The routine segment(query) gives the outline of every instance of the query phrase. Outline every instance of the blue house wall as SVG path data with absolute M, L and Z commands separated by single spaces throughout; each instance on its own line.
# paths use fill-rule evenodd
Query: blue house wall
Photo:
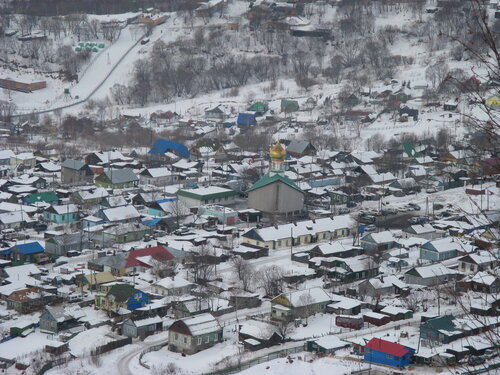
M 440 261 L 456 257 L 458 256 L 458 251 L 455 249 L 449 251 L 443 252 L 439 252 L 430 244 L 432 243 L 427 243 L 423 245 L 422 245 L 420 249 L 420 258 L 425 260 L 434 261 Z
M 149 296 L 145 293 L 139 290 L 135 290 L 131 297 L 129 299 L 127 303 L 127 309 L 132 311 L 138 308 L 145 306 L 149 301 Z
M 400 357 L 394 355 L 388 354 L 384 352 L 368 348 L 365 349 L 364 360 L 367 362 L 377 363 L 389 366 L 398 367 L 404 367 L 409 365 L 411 358 L 414 354 L 415 350 L 411 348 L 405 347 L 409 351 L 404 356 Z

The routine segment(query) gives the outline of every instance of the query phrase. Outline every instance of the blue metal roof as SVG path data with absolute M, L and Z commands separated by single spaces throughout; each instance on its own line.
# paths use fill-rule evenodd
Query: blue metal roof
M 156 202 L 159 203 L 172 202 L 177 201 L 177 198 L 175 197 L 173 198 L 169 198 L 157 200 Z
M 237 124 L 240 125 L 245 125 L 249 126 L 251 125 L 255 125 L 256 123 L 255 115 L 254 114 L 244 113 L 239 113 L 237 120 Z
M 142 224 L 147 225 L 145 226 L 151 227 L 155 226 L 160 222 L 162 218 L 154 218 L 156 219 L 147 220 L 142 222 Z
M 12 250 L 16 249 L 23 254 L 26 255 L 34 254 L 44 252 L 45 250 L 41 245 L 39 242 L 30 242 L 32 243 L 22 244 L 18 244 L 12 247 L 10 250 Z
M 190 158 L 190 153 L 186 146 L 180 143 L 162 139 L 158 139 L 153 145 L 148 154 L 157 154 L 164 155 L 168 150 L 174 151 L 178 155 L 183 158 Z

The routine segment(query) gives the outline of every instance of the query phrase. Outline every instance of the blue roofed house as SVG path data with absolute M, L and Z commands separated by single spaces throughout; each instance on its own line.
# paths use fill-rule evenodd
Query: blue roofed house
M 376 363 L 384 365 L 402 368 L 409 365 L 411 358 L 415 353 L 415 349 L 401 345 L 401 344 L 388 341 L 378 338 L 373 338 L 365 345 L 364 360 L 367 362 Z
M 167 140 L 163 139 L 158 139 L 153 145 L 149 153 L 150 154 L 157 158 L 164 156 L 167 153 L 171 153 L 176 154 L 178 157 L 187 159 L 191 156 L 187 147 L 181 143 Z
M 447 237 L 427 242 L 421 246 L 420 251 L 420 258 L 425 260 L 434 261 L 441 261 L 452 258 L 469 253 L 473 252 L 474 247 L 468 244 L 464 243 L 459 239 L 454 237 Z
M 31 243 L 17 244 L 9 249 L 1 251 L 5 257 L 13 261 L 23 262 L 27 261 L 31 261 L 31 262 L 36 260 L 36 256 L 45 252 L 44 247 L 38 242 L 29 242 Z
M 255 113 L 251 112 L 243 112 L 238 114 L 237 123 L 238 126 L 251 126 L 256 124 L 256 118 Z

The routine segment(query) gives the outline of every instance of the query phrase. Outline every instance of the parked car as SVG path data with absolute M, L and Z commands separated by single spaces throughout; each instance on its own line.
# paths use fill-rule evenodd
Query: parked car
M 34 226 L 35 231 L 39 232 L 46 231 L 48 227 L 47 224 L 43 223 L 36 223 Z
M 346 207 L 350 208 L 358 206 L 357 205 L 357 203 L 352 201 L 348 201 L 350 202 L 347 202 Z
M 343 208 L 340 208 L 338 212 L 340 213 L 338 214 L 346 214 L 350 212 L 349 208 L 345 207 L 341 207 Z
M 421 210 L 421 207 L 418 205 L 414 203 L 409 203 L 408 205 L 412 207 L 413 207 L 414 210 Z
M 185 235 L 189 233 L 189 229 L 186 227 L 182 227 L 174 231 L 174 234 L 177 235 Z
M 475 366 L 481 365 L 485 363 L 486 359 L 478 356 L 470 356 L 467 362 L 468 365 Z
M 376 217 L 371 215 L 366 215 L 362 217 L 358 220 L 362 223 L 368 224 L 372 224 L 376 222 Z
M 420 222 L 420 218 L 418 217 L 413 217 L 410 219 L 410 223 L 413 224 L 419 224 Z
M 371 232 L 376 231 L 377 227 L 373 224 L 370 224 L 365 226 L 365 232 Z
M 69 257 L 75 257 L 81 255 L 81 252 L 74 250 L 69 250 L 71 251 L 67 251 L 66 256 Z
M 439 190 L 435 187 L 429 187 L 431 188 L 427 188 L 426 191 L 428 193 L 434 193 L 438 191 Z

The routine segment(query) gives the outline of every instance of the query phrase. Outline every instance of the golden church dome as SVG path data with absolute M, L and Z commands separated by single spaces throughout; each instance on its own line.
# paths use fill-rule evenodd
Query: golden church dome
M 278 140 L 275 145 L 271 147 L 270 146 L 269 152 L 271 159 L 277 161 L 284 161 L 286 155 L 286 151 Z

